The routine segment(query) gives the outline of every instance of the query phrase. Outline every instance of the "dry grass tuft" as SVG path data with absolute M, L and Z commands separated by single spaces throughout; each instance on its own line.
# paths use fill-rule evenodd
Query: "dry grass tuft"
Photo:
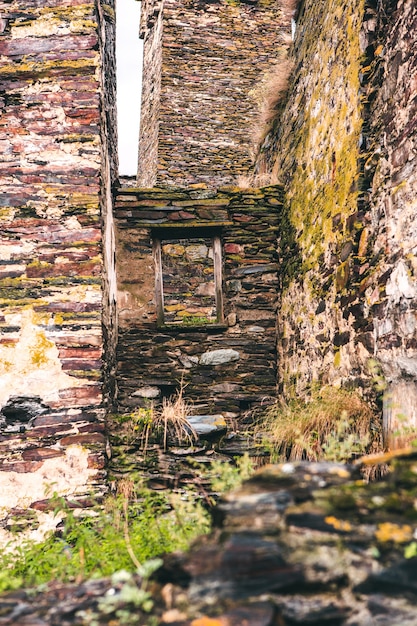
M 332 387 L 326 387 L 313 394 L 309 402 L 294 400 L 286 404 L 281 402 L 269 408 L 258 422 L 255 428 L 256 436 L 267 443 L 273 460 L 304 460 L 315 461 L 324 459 L 336 461 L 349 461 L 364 454 L 382 448 L 382 440 L 381 431 L 373 409 L 355 392 Z
M 152 426 L 156 431 L 163 432 L 163 445 L 165 451 L 169 442 L 173 441 L 193 445 L 196 441 L 198 437 L 195 431 L 191 426 L 187 419 L 190 414 L 190 406 L 185 402 L 182 385 L 174 398 L 164 398 L 163 403 L 161 408 L 154 411 L 154 415 L 152 421 Z
M 294 13 L 300 3 L 300 0 L 280 0 L 280 8 L 285 11 L 287 11 L 291 13 Z
M 271 185 L 279 184 L 279 180 L 273 180 L 271 173 L 267 173 L 257 174 L 253 173 L 251 174 L 249 173 L 245 175 L 241 175 L 237 177 L 236 181 L 236 185 L 242 189 L 247 189 L 260 188 Z
M 277 64 L 267 80 L 263 89 L 263 100 L 261 110 L 261 125 L 266 126 L 271 124 L 277 116 L 280 106 L 288 92 L 290 82 L 290 78 L 293 68 L 293 62 L 288 59 L 284 59 Z
M 259 113 L 258 118 L 251 131 L 251 156 L 254 162 L 260 164 L 260 152 L 262 144 L 276 121 L 279 117 L 287 96 L 290 84 L 290 80 L 294 65 L 292 60 L 283 57 L 271 70 L 262 82 L 252 93 L 253 97 L 257 101 Z M 277 177 L 269 172 L 264 174 L 257 174 L 269 178 L 265 184 L 274 184 L 278 182 Z
M 150 443 L 162 443 L 165 452 L 171 443 L 193 445 L 199 437 L 188 421 L 188 417 L 191 413 L 191 408 L 184 399 L 182 384 L 175 397 L 164 398 L 161 406 L 150 405 L 146 408 L 138 408 L 129 414 L 114 416 L 114 419 L 109 421 L 109 429 L 112 437 L 117 441 L 125 445 L 135 445 L 146 452 Z

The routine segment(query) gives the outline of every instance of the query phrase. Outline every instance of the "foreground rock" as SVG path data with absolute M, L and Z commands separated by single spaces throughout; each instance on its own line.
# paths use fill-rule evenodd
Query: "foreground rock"
M 141 588 L 141 580 L 133 577 L 124 581 L 93 581 L 81 586 L 56 585 L 38 594 L 17 592 L 3 596 L 0 606 L 0 624 L 32 626 L 78 624 L 175 624 L 179 626 L 290 626 L 305 624 L 320 626 L 415 626 L 417 622 L 417 452 L 405 451 L 394 458 L 380 457 L 379 462 L 389 461 L 393 468 L 383 481 L 367 484 L 360 477 L 359 468 L 327 463 L 304 463 L 269 466 L 260 471 L 238 491 L 225 497 L 214 511 L 214 530 L 211 535 L 200 540 L 189 554 L 168 556 L 149 587 L 154 603 L 151 613 L 145 613 L 135 591 Z

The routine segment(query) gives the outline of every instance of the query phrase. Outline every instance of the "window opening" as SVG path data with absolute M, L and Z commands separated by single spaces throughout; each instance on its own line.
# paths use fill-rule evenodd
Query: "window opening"
M 220 235 L 208 236 L 196 236 L 189 237 L 173 237 L 155 238 L 154 243 L 154 248 L 156 272 L 156 298 L 158 323 L 173 326 L 177 325 L 198 326 L 210 324 L 223 323 L 222 270 L 221 245 Z

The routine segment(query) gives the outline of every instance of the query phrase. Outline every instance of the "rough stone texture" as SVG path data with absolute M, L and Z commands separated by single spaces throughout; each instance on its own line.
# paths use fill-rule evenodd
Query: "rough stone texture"
M 173 583 L 181 577 L 186 583 L 190 607 L 179 624 L 204 625 L 203 615 L 214 620 L 213 625 L 240 624 L 245 616 L 250 624 L 256 624 L 257 610 L 259 622 L 266 625 L 323 624 L 357 625 L 374 624 L 415 624 L 415 584 L 416 558 L 404 558 L 407 546 L 412 545 L 416 530 L 416 513 L 414 508 L 416 452 L 396 461 L 396 468 L 386 481 L 366 485 L 358 479 L 357 469 L 337 464 L 301 463 L 267 467 L 261 470 L 238 491 L 227 496 L 221 501 L 214 513 L 215 530 L 211 537 L 204 539 L 184 559 L 168 558 L 160 579 Z
M 316 379 L 326 383 L 352 382 L 360 386 L 385 379 L 388 389 L 385 405 L 385 418 L 388 429 L 395 431 L 403 414 L 416 426 L 416 270 L 416 123 L 416 9 L 414 1 L 384 2 L 377 4 L 323 0 L 305 3 L 298 18 L 293 51 L 294 70 L 287 101 L 261 148 L 258 167 L 270 170 L 286 184 L 286 202 L 279 234 L 282 297 L 279 308 L 279 375 L 281 388 L 288 390 L 294 383 L 300 392 Z
M 19 484 L 19 489 L 2 501 L 2 511 L 10 506 L 24 508 L 45 497 L 49 488 L 65 495 L 73 492 L 80 497 L 99 489 L 104 476 L 103 392 L 102 388 L 103 322 L 109 327 L 109 302 L 115 299 L 110 277 L 111 266 L 107 258 L 107 273 L 103 273 L 103 239 L 106 257 L 113 257 L 111 238 L 111 189 L 117 166 L 113 131 L 107 131 L 113 122 L 114 83 L 112 66 L 114 17 L 112 3 L 103 4 L 92 2 L 49 0 L 41 3 L 13 0 L 2 13 L 0 49 L 0 98 L 2 109 L 0 128 L 1 171 L 0 192 L 0 329 L 0 405 L 3 417 L 0 435 L 0 467 L 2 484 Z M 78 483 L 69 488 L 65 475 L 79 471 Z M 39 489 L 36 494 L 26 487 L 35 481 Z
M 161 87 L 162 57 L 163 4 L 162 0 L 142 0 L 141 11 L 140 37 L 144 40 L 143 55 L 142 88 L 140 126 L 140 144 L 138 168 L 140 184 L 146 187 L 153 187 L 156 182 L 156 176 L 158 164 L 158 141 Z
M 178 239 L 174 233 L 173 238 L 163 239 L 161 251 L 162 280 L 164 287 L 164 293 L 163 314 L 165 323 L 184 323 L 184 316 L 191 320 L 205 320 L 211 322 L 217 322 L 217 312 L 214 273 L 214 259 L 213 242 L 211 238 L 197 237 L 186 239 Z
M 151 187 L 159 184 L 180 185 L 205 182 L 212 187 L 236 182 L 236 176 L 247 174 L 252 162 L 253 138 L 259 123 L 259 115 L 266 86 L 274 70 L 274 65 L 285 54 L 288 47 L 292 9 L 295 2 L 229 2 L 222 0 L 209 3 L 173 0 L 148 0 L 142 4 L 141 35 L 144 39 L 144 61 L 138 185 Z
M 357 212 L 357 163 L 359 156 L 359 140 L 361 129 L 359 84 L 360 60 L 359 34 L 362 23 L 362 5 L 352 1 L 324 0 L 318 3 L 306 2 L 298 19 L 293 51 L 295 66 L 286 106 L 260 151 L 260 158 L 268 162 L 270 169 L 286 181 L 286 210 L 283 215 L 278 242 L 281 261 L 281 298 L 279 312 L 279 376 L 281 385 L 286 389 L 295 382 L 299 391 L 313 380 L 334 382 L 359 370 L 358 363 L 365 349 L 353 329 L 354 318 L 340 304 L 345 293 L 358 225 Z
M 204 438 L 204 436 L 216 434 L 221 432 L 224 433 L 226 429 L 226 421 L 222 415 L 191 415 L 187 417 L 187 420 L 190 425 L 199 436 Z
M 400 428 L 417 426 L 417 312 L 417 223 L 416 219 L 417 203 L 417 7 L 413 1 L 399 1 L 396 12 L 394 3 L 387 3 L 386 14 L 379 13 L 376 31 L 367 49 L 370 65 L 366 93 L 369 109 L 369 131 L 364 175 L 370 196 L 366 198 L 367 222 L 362 236 L 366 241 L 367 260 L 379 257 L 372 272 L 366 272 L 362 286 L 365 301 L 363 306 L 365 318 L 373 321 L 373 350 L 388 384 L 385 415 L 386 429 L 392 433 Z
M 250 189 L 224 188 L 216 192 L 205 189 L 121 189 L 116 199 L 119 335 L 117 354 L 118 408 L 125 411 L 135 406 L 145 406 L 150 394 L 140 391 L 151 387 L 153 397 L 169 396 L 183 379 L 186 398 L 199 403 L 201 412 L 238 414 L 254 403 L 274 398 L 276 375 L 275 333 L 277 274 L 275 244 L 279 215 L 282 204 L 282 190 L 279 185 L 258 190 Z M 182 324 L 169 317 L 158 324 L 155 290 L 155 269 L 152 240 L 170 240 L 170 250 L 179 260 L 183 257 L 187 239 L 195 237 L 198 232 L 205 237 L 217 233 L 222 242 L 223 279 L 222 283 L 224 323 L 200 322 L 195 313 L 190 324 L 186 315 Z M 201 264 L 200 257 L 192 254 L 191 268 L 200 268 L 202 274 L 211 268 Z M 184 312 L 186 304 L 181 298 L 177 306 Z M 172 241 L 176 236 L 182 242 L 176 246 Z M 207 285 L 202 278 L 199 285 Z
M 75 586 L 53 583 L 37 592 L 12 592 L 2 596 L 0 603 L 0 624 L 9 626 L 85 624 L 89 621 L 117 626 L 129 620 L 131 625 L 172 624 L 180 626 L 365 626 L 416 626 L 416 549 L 417 513 L 415 509 L 417 465 L 416 452 L 409 451 L 394 461 L 394 470 L 382 481 L 366 485 L 360 478 L 358 468 L 328 463 L 291 463 L 263 468 L 238 490 L 225 496 L 214 511 L 214 528 L 211 535 L 199 539 L 187 554 L 168 555 L 148 586 L 154 602 L 151 613 L 144 613 L 135 601 L 142 582 L 138 577 L 125 575 Z M 111 598 L 113 605 L 99 600 L 104 597 Z

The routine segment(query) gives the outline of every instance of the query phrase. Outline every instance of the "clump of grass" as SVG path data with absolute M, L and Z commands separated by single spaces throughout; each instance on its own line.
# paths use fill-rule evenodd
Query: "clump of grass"
M 118 481 L 116 493 L 107 497 L 102 504 L 96 504 L 81 516 L 75 514 L 62 498 L 55 497 L 55 514 L 63 513 L 65 517 L 58 534 L 54 532 L 41 543 L 23 542 L 13 551 L 0 553 L 0 592 L 8 590 L 35 586 L 52 581 L 81 583 L 84 579 L 110 576 L 122 570 L 126 572 L 140 572 L 149 561 L 168 553 L 179 550 L 186 550 L 195 538 L 210 531 L 210 515 L 200 496 L 193 489 L 178 493 L 169 491 L 158 493 L 140 488 L 128 478 Z M 216 461 L 211 464 L 208 475 L 211 487 L 218 495 L 237 487 L 254 472 L 254 466 L 246 453 L 232 464 Z M 207 497 L 204 502 L 212 506 L 216 500 Z
M 163 446 L 165 451 L 167 449 L 169 442 L 174 442 L 187 443 L 191 446 L 199 438 L 187 419 L 191 412 L 189 404 L 185 401 L 183 393 L 183 387 L 182 385 L 174 397 L 163 399 L 162 407 L 154 411 L 154 415 L 150 427 L 156 431 L 163 433 Z
M 293 68 L 293 61 L 287 58 L 280 61 L 273 69 L 268 78 L 263 89 L 263 94 L 261 112 L 261 123 L 264 125 L 270 125 L 275 119 L 280 109 L 282 103 L 288 92 L 290 82 L 290 78 Z
M 381 430 L 377 422 L 375 413 L 371 406 L 354 391 L 332 387 L 325 387 L 313 393 L 309 401 L 293 400 L 287 403 L 281 401 L 269 408 L 259 420 L 255 428 L 255 435 L 268 448 L 272 460 L 307 460 L 311 461 L 328 460 L 346 462 L 371 451 L 375 452 L 382 447 Z
M 191 414 L 191 408 L 184 398 L 184 388 L 182 384 L 176 395 L 163 399 L 161 407 L 153 404 L 146 408 L 139 408 L 127 415 L 117 416 L 117 420 L 110 421 L 110 426 L 113 435 L 123 442 L 130 445 L 136 443 L 145 452 L 151 442 L 162 443 L 165 452 L 171 443 L 193 445 L 199 438 L 187 419 Z
M 174 551 L 187 549 L 195 538 L 210 531 L 211 525 L 209 510 L 215 503 L 215 497 L 202 498 L 199 490 L 188 489 L 179 493 L 173 491 L 155 492 L 141 487 L 128 478 L 124 478 L 116 484 L 115 493 L 106 497 L 103 502 L 95 504 L 81 514 L 73 511 L 64 499 L 55 495 L 51 500 L 55 515 L 64 516 L 58 531 L 50 534 L 43 542 L 37 543 L 29 540 L 22 542 L 11 551 L 4 550 L 0 555 L 0 593 L 7 590 L 36 586 L 51 581 L 81 583 L 84 579 L 111 576 L 120 571 L 139 573 L 157 558 Z M 235 459 L 233 464 L 215 461 L 208 468 L 202 467 L 212 490 L 219 495 L 237 487 L 254 472 L 254 466 L 247 453 Z M 150 596 L 142 596 L 148 601 Z
M 260 188 L 271 185 L 276 184 L 280 184 L 278 180 L 273 178 L 272 173 L 255 173 L 253 172 L 238 176 L 236 180 L 237 186 L 243 189 Z
M 279 116 L 287 96 L 290 84 L 290 80 L 294 65 L 292 60 L 283 57 L 271 70 L 268 75 L 253 94 L 258 103 L 259 111 L 259 116 L 257 122 L 252 131 L 252 141 L 254 148 L 254 157 L 258 153 L 259 147 L 275 121 Z

